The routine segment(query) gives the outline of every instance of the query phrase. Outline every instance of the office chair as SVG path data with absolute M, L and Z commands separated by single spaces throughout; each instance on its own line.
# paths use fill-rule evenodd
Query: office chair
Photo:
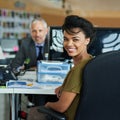
M 120 51 L 112 51 L 114 52 L 110 52 L 102 54 L 98 56 L 89 62 L 86 66 L 83 73 L 83 85 L 81 91 L 81 95 L 79 104 L 77 109 L 75 119 L 73 120 L 120 120 Z M 47 114 L 51 115 L 58 120 L 67 120 L 62 116 L 61 118 L 59 115 L 59 118 L 55 112 L 56 111 L 51 111 L 51 109 L 48 109 L 42 106 L 40 106 L 38 111 L 46 112 Z

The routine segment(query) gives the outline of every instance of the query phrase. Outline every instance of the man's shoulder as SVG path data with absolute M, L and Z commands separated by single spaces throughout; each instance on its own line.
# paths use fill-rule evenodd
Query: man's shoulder
M 29 44 L 34 43 L 32 39 L 33 38 L 26 38 L 22 39 L 22 44 L 28 45 Z

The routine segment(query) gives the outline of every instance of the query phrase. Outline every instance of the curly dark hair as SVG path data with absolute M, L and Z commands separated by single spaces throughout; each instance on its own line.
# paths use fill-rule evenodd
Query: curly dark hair
M 95 31 L 94 27 L 92 23 L 86 19 L 78 16 L 76 15 L 70 15 L 66 17 L 63 25 L 62 26 L 62 30 L 65 31 L 70 34 L 76 34 L 73 29 L 75 28 L 79 28 L 79 31 L 77 33 L 81 31 L 84 33 L 86 38 L 90 38 L 90 41 L 89 46 L 91 44 L 94 39 L 95 35 Z

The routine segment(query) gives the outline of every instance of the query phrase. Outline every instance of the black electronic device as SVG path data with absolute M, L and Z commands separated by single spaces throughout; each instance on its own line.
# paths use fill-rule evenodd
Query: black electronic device
M 60 26 L 51 26 L 49 30 L 49 36 L 48 37 L 50 42 L 49 45 L 50 49 L 49 50 L 49 58 L 50 60 L 65 61 L 67 58 L 67 60 L 71 60 L 72 58 L 69 56 L 68 55 L 66 51 L 64 50 L 63 45 L 63 35 L 62 30 Z
M 0 86 L 5 86 L 7 81 L 12 80 L 17 80 L 17 78 L 14 74 L 9 68 L 5 67 L 0 67 Z
M 104 27 L 106 28 L 102 27 L 95 27 L 96 35 L 96 36 L 93 42 L 90 47 L 89 46 L 88 52 L 94 56 L 96 56 L 103 53 L 107 52 L 120 50 L 120 28 L 116 28 Z
M 120 28 L 101 27 L 95 27 L 96 34 L 95 37 L 94 41 L 92 43 L 88 49 L 88 52 L 94 56 L 96 56 L 103 53 L 107 52 L 112 51 L 120 50 Z M 71 60 L 71 56 L 70 58 L 64 49 L 63 46 L 63 34 L 61 26 L 51 26 L 49 30 L 49 39 L 50 43 L 49 58 L 51 60 L 63 60 L 61 61 L 67 60 L 65 59 Z

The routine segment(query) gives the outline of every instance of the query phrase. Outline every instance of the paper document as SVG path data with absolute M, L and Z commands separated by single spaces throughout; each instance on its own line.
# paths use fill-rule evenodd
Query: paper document
M 40 85 L 35 82 L 25 81 L 22 80 L 21 82 L 21 80 L 15 81 L 11 80 L 6 82 L 6 87 L 9 88 L 41 88 L 38 86 Z
M 11 80 L 6 82 L 6 87 L 9 88 L 21 88 L 34 89 L 54 89 L 60 86 L 60 84 L 43 84 L 45 83 L 41 84 L 43 83 L 33 82 L 25 81 L 21 80 L 23 81 L 19 80 L 17 81 Z

